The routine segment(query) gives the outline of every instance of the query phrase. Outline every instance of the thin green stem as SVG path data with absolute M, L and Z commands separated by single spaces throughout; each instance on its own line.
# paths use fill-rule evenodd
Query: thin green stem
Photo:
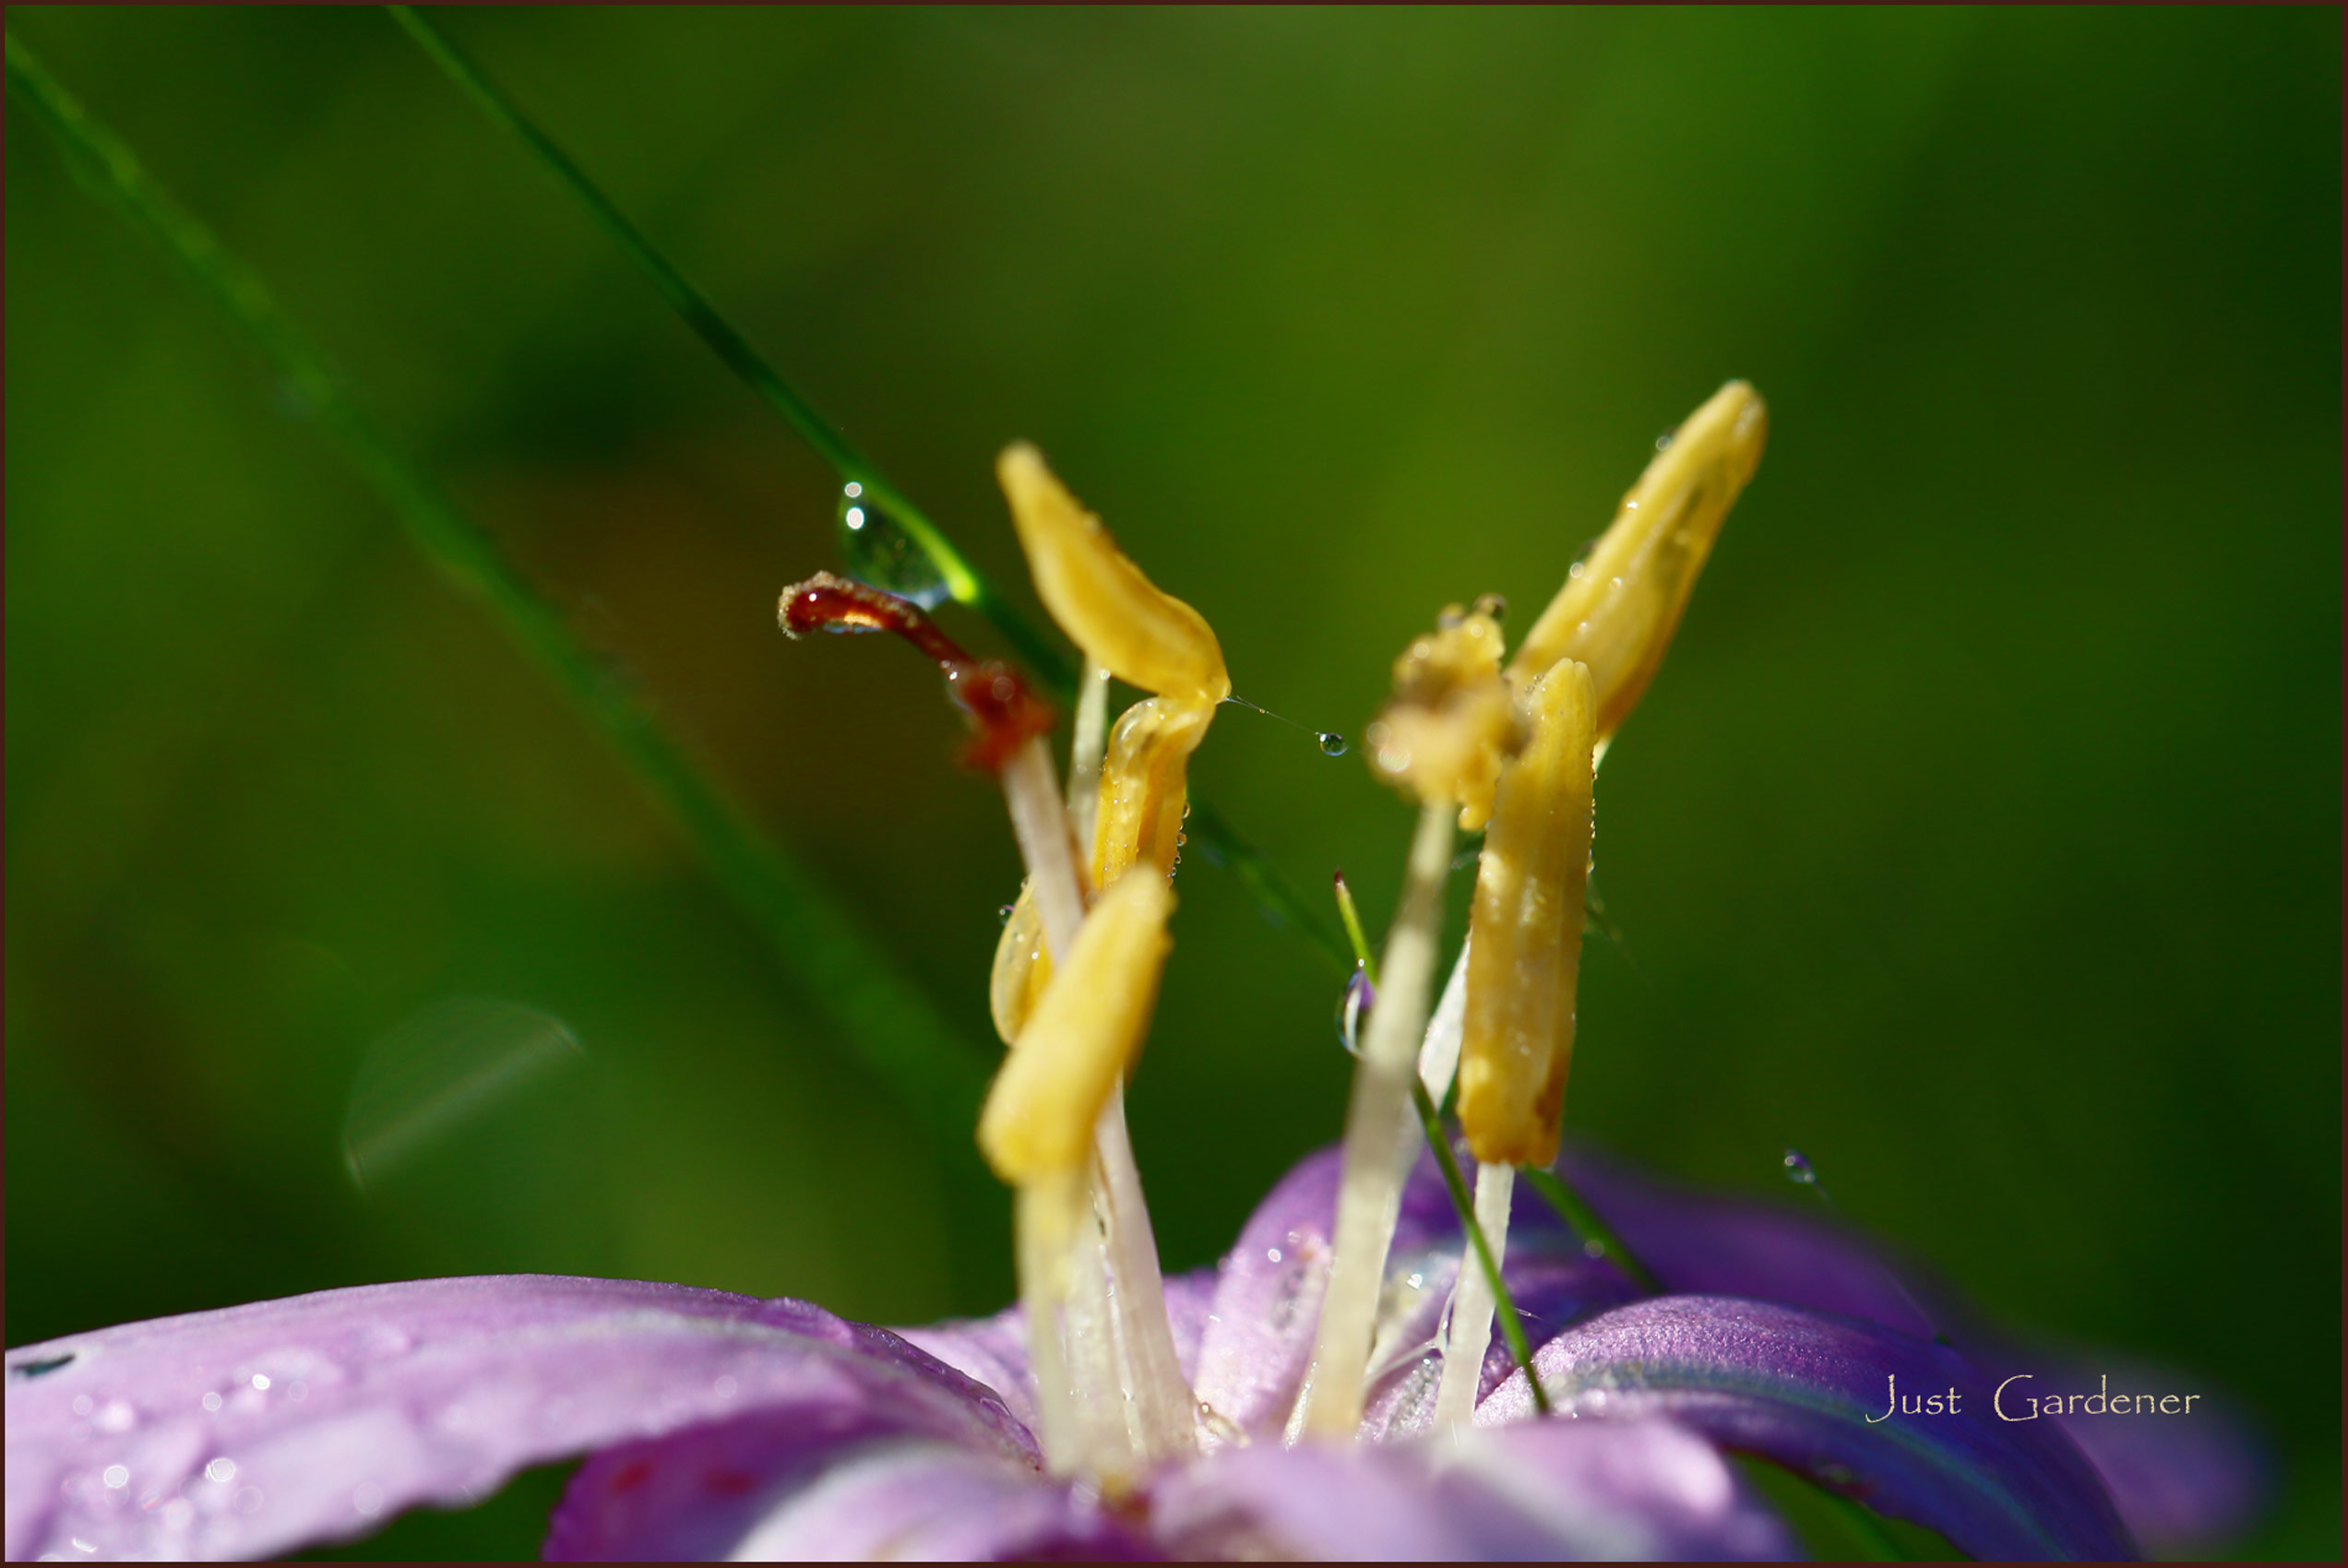
M 1663 1294 L 1663 1287 L 1601 1217 L 1582 1198 L 1551 1170 L 1529 1166 L 1519 1169 L 1562 1218 L 1588 1242 L 1595 1244 L 1643 1290 L 1651 1294 Z
M 1496 1259 L 1474 1214 L 1472 1201 L 1436 1109 L 1424 1087 L 1413 1072 L 1411 1081 L 1412 1095 L 1429 1143 L 1436 1156 L 1448 1194 L 1493 1295 L 1495 1312 L 1514 1360 L 1526 1376 L 1536 1409 L 1545 1417 L 1554 1410 L 1533 1366 L 1531 1348 Z
M 924 1119 L 962 1148 L 986 1079 L 983 1059 L 953 1032 L 809 874 L 778 845 L 757 832 L 741 811 L 575 636 L 557 611 L 504 556 L 495 542 L 361 406 L 260 280 L 155 181 L 126 145 L 94 120 L 11 32 L 6 39 L 6 89 L 42 120 L 66 152 L 133 224 L 154 239 L 261 349 L 301 396 L 321 429 L 404 524 L 412 542 L 459 586 L 481 599 L 509 635 L 550 673 L 673 814 L 707 867 L 876 1069 Z
M 646 271 L 665 301 L 725 364 L 775 410 L 845 481 L 856 481 L 927 555 L 955 600 L 977 612 L 995 626 L 1047 684 L 1066 696 L 1074 695 L 1076 671 L 1071 662 L 1031 627 L 992 583 L 920 509 L 804 398 L 563 150 L 434 20 L 411 6 L 396 5 L 387 7 L 400 25 L 479 108 L 529 148 L 588 209 L 597 223 Z
M 1367 941 L 1355 901 L 1341 870 L 1333 874 L 1333 886 L 1341 921 L 1357 967 L 1374 987 L 1377 982 L 1377 964 Z

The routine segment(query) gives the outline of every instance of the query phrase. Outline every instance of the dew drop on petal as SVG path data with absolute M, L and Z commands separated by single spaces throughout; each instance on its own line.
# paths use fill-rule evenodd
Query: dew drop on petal
M 843 486 L 838 514 L 837 542 L 847 576 L 870 587 L 911 600 L 924 610 L 934 608 L 948 597 L 948 588 L 934 563 L 911 535 L 854 481 Z
M 208 1392 L 202 1396 L 201 1403 L 204 1409 L 209 1412 L 217 1412 L 222 1408 L 222 1396 L 217 1392 Z
M 233 1460 L 225 1456 L 213 1458 L 205 1466 L 204 1473 L 208 1479 L 217 1484 L 226 1484 L 233 1479 L 237 1472 L 237 1466 Z
M 361 1482 L 352 1492 L 352 1507 L 360 1516 L 372 1518 L 380 1514 L 384 1506 L 384 1495 L 381 1488 L 373 1482 Z
M 102 1473 L 101 1479 L 108 1489 L 118 1490 L 126 1488 L 131 1475 L 126 1466 L 116 1464 L 106 1467 Z

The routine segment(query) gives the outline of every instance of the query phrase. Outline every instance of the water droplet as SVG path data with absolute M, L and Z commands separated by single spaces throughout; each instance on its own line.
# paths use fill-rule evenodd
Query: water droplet
M 105 1467 L 101 1478 L 105 1487 L 112 1490 L 120 1490 L 127 1487 L 130 1476 L 127 1467 L 120 1464 L 115 1464 Z
M 948 597 L 948 588 L 940 572 L 917 542 L 853 481 L 843 487 L 838 513 L 837 542 L 848 576 L 866 585 L 910 600 L 924 609 L 933 608 Z
M 221 1396 L 217 1392 L 208 1392 L 202 1396 L 201 1406 L 207 1412 L 218 1412 L 222 1407 L 223 1401 Z
M 217 1484 L 225 1484 L 232 1480 L 237 1473 L 238 1467 L 233 1459 L 224 1456 L 212 1458 L 204 1467 L 204 1474 L 208 1479 Z
M 1317 736 L 1323 754 L 1332 757 L 1341 757 L 1347 754 L 1348 743 L 1343 734 L 1334 731 L 1319 731 Z
M 1016 904 L 1007 903 L 998 908 L 998 922 L 1007 927 L 1016 909 Z
M 1798 1150 L 1789 1148 L 1784 1152 L 1782 1162 L 1785 1173 L 1790 1181 L 1801 1185 L 1815 1185 L 1818 1180 L 1817 1171 L 1808 1158 Z
M 1656 437 L 1654 443 L 1654 450 L 1660 453 L 1669 450 L 1675 437 L 1677 427 L 1674 426 L 1666 430 Z
M 1282 1261 L 1283 1254 L 1281 1249 L 1277 1247 L 1267 1248 L 1266 1256 L 1269 1262 L 1278 1263 Z

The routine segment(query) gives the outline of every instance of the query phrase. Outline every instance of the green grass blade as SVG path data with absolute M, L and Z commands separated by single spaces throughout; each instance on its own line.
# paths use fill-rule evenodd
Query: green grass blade
M 936 525 L 805 399 L 557 145 L 428 16 L 408 5 L 387 6 L 394 18 L 443 70 L 488 116 L 520 140 L 586 208 L 598 224 L 649 274 L 663 299 L 727 366 L 785 420 L 844 481 L 855 480 L 929 557 L 954 599 L 986 617 L 1050 686 L 1066 696 L 1074 692 L 1076 671 L 1070 661 L 1033 628 Z
M 404 524 L 414 544 L 458 584 L 482 600 L 513 638 L 555 679 L 681 824 L 706 867 L 884 1078 L 953 1147 L 965 1148 L 988 1071 L 983 1058 L 947 1025 L 805 870 L 750 825 L 741 811 L 576 638 L 553 605 L 505 559 L 491 537 L 364 410 L 256 274 L 222 248 L 215 236 L 161 187 L 126 145 L 90 117 L 11 32 L 6 39 L 6 90 L 40 118 L 88 180 L 166 252 L 256 342 L 304 398 L 319 425 Z

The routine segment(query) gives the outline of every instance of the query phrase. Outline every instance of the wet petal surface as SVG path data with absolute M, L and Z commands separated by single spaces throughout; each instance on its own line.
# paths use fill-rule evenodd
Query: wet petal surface
M 1885 1513 L 1930 1526 L 1975 1557 L 2013 1560 L 2133 1558 L 2135 1548 L 2098 1479 L 2074 1445 L 2046 1422 L 2002 1422 L 1993 1412 L 1994 1382 L 1948 1348 L 1916 1340 L 1866 1324 L 1749 1300 L 1675 1295 L 1613 1309 L 1567 1330 L 1536 1350 L 1533 1364 L 1561 1417 L 1617 1419 L 1666 1414 L 1727 1447 L 1760 1454 Z M 1529 1388 L 1521 1372 L 1509 1377 L 1477 1409 L 1480 1427 L 1526 1420 L 1533 1414 Z M 1915 1399 L 1958 1394 L 1957 1414 L 1886 1413 L 1893 1398 Z
M 1782 1558 L 1795 1550 L 1777 1519 L 1747 1493 L 1713 1447 L 1691 1431 L 1663 1420 L 1555 1422 L 1386 1445 L 1256 1444 L 1186 1468 L 1164 1479 L 1152 1492 L 1150 1520 L 1160 1544 L 1176 1557 L 1337 1560 L 1564 1560 Z
M 42 1555 L 196 1558 L 272 1557 L 302 1544 L 360 1536 L 404 1507 L 477 1503 L 525 1467 L 750 1411 L 788 1413 L 793 1420 L 924 1434 L 1016 1468 L 1036 1463 L 1027 1431 L 991 1393 L 886 1331 L 848 1323 L 808 1304 L 655 1284 L 516 1275 L 434 1280 L 340 1290 L 120 1327 L 11 1352 L 6 1394 L 6 1555 Z

